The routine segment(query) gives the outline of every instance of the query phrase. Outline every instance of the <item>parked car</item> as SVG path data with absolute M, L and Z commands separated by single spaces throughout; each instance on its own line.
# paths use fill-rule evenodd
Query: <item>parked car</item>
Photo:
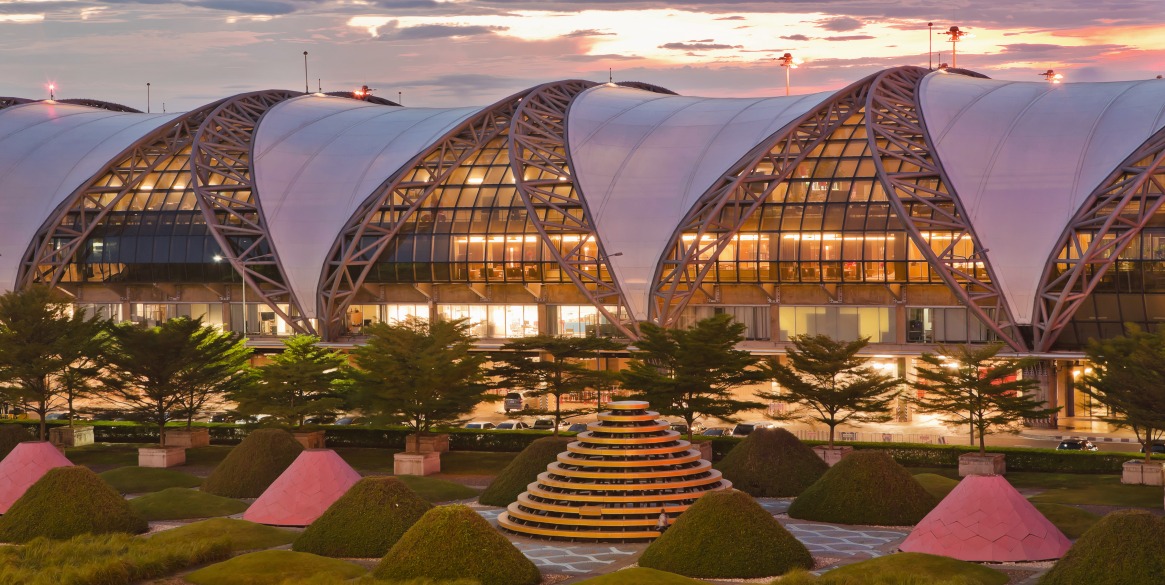
M 490 430 L 495 428 L 494 423 L 485 421 L 476 421 L 467 423 L 464 427 L 465 429 L 482 430 Z
M 567 432 L 582 432 L 588 430 L 587 423 L 573 423 L 567 428 Z
M 318 416 L 305 419 L 305 424 L 315 425 L 328 424 L 333 424 L 336 419 L 335 416 L 326 415 L 324 416 Z
M 1097 451 L 1098 449 L 1094 444 L 1087 440 L 1070 439 L 1061 441 L 1055 450 L 1078 450 Z
M 58 413 L 47 413 L 45 417 L 44 417 L 46 421 L 51 420 L 68 420 L 68 413 L 62 413 L 56 412 Z
M 554 419 L 550 418 L 537 418 L 531 426 L 531 429 L 536 430 L 555 430 L 555 424 Z
M 1165 454 L 1165 443 L 1155 442 L 1151 444 L 1151 449 L 1153 454 Z M 1143 445 L 1140 449 L 1140 453 L 1144 454 L 1145 450 Z
M 528 397 L 525 392 L 513 391 L 508 393 L 504 396 L 503 403 L 503 411 L 507 413 L 511 411 L 536 407 L 536 402 L 532 397 Z
M 768 421 L 755 421 L 753 422 L 744 422 L 736 424 L 731 433 L 732 436 L 746 436 L 755 430 L 767 428 L 775 428 L 775 424 Z
M 669 426 L 670 430 L 678 432 L 682 435 L 686 435 L 689 431 L 688 426 L 685 422 L 679 421 L 681 422 L 672 422 Z
M 702 430 L 700 433 L 701 436 L 716 437 L 721 437 L 728 436 L 728 429 L 721 427 L 713 427 Z
M 529 425 L 520 421 L 509 420 L 497 424 L 496 427 L 499 430 L 524 430 L 531 429 Z
M 368 423 L 367 419 L 361 417 L 357 417 L 346 416 L 337 419 L 331 424 L 336 425 L 344 426 L 351 425 L 363 425 Z

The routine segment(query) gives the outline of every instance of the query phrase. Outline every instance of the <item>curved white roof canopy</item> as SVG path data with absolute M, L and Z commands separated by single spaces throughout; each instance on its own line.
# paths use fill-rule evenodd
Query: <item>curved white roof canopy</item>
M 19 265 L 33 237 L 55 209 L 77 189 L 114 160 L 123 151 L 158 128 L 177 118 L 181 114 L 155 114 L 123 113 L 49 101 L 42 101 L 18 105 L 0 110 L 0 210 L 0 290 L 10 290 L 15 286 Z
M 670 96 L 604 84 L 590 89 L 576 97 L 569 111 L 567 135 L 575 180 L 584 196 L 604 249 L 610 257 L 612 271 L 636 319 L 646 320 L 657 266 L 677 226 L 695 203 L 731 166 L 766 138 L 826 100 L 833 92 L 791 97 L 760 99 L 725 99 Z
M 451 109 L 410 108 L 383 106 L 346 98 L 311 95 L 283 101 L 265 113 L 256 132 L 252 166 L 266 225 L 288 283 L 307 318 L 316 318 L 318 290 L 324 264 L 337 236 L 361 204 L 398 169 L 480 109 L 476 107 Z
M 965 208 L 1016 322 L 1031 325 L 1039 284 L 1045 265 L 1063 231 L 1088 196 L 1126 157 L 1165 124 L 1165 84 L 1158 80 L 1107 83 L 1051 84 L 1044 82 L 1010 82 L 936 73 L 926 76 L 920 88 L 920 104 L 925 124 L 954 191 Z

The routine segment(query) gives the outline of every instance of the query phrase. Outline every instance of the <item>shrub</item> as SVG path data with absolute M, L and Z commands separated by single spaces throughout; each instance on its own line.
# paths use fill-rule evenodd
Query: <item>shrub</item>
M 329 579 L 329 583 L 337 583 L 364 575 L 366 571 L 363 567 L 352 563 L 305 553 L 282 550 L 269 550 L 250 553 L 201 569 L 185 576 L 185 580 L 198 585 L 278 585 L 288 578 L 312 578 Z
M 499 473 L 479 498 L 479 502 L 486 505 L 506 506 L 516 501 L 519 495 L 527 489 L 528 484 L 537 480 L 538 474 L 546 471 L 547 465 L 556 461 L 557 455 L 566 450 L 566 445 L 576 439 L 572 437 L 550 437 L 540 438 L 531 443 Z
M 640 558 L 638 565 L 695 578 L 753 578 L 780 575 L 796 567 L 811 568 L 814 562 L 806 547 L 781 526 L 777 520 L 746 494 L 737 490 L 724 490 L 704 494 L 661 536 L 649 545 Z
M 122 534 L 80 535 L 64 541 L 55 541 L 39 538 L 19 547 L 0 547 L 0 583 L 30 585 L 98 585 L 128 583 L 167 576 L 188 567 L 229 558 L 230 550 L 225 540 L 218 539 L 162 544 Z
M 218 496 L 192 489 L 175 487 L 163 490 L 135 498 L 129 501 L 131 507 L 149 521 L 216 517 L 242 513 L 249 505 L 239 500 Z
M 537 567 L 483 518 L 467 506 L 452 505 L 434 508 L 423 515 L 386 554 L 374 573 L 379 579 L 400 580 L 426 577 L 437 580 L 472 579 L 491 585 L 534 585 L 542 581 Z
M 918 553 L 898 553 L 840 567 L 825 573 L 819 581 L 819 585 L 865 585 L 869 584 L 938 585 L 1005 585 L 1010 580 L 1006 574 L 984 566 L 941 556 Z
M 169 469 L 129 466 L 112 469 L 99 474 L 102 479 L 115 489 L 124 494 L 153 492 L 170 488 L 179 487 L 192 488 L 201 485 L 202 479 L 190 474 Z
M 938 503 L 909 472 L 882 451 L 859 451 L 852 453 L 837 463 L 819 480 L 803 492 L 791 505 L 788 512 L 792 518 L 845 524 L 902 526 L 916 524 Z
M 237 519 L 215 518 L 182 526 L 150 535 L 147 539 L 160 545 L 179 545 L 184 542 L 196 542 L 204 540 L 219 538 L 225 539 L 232 552 L 265 549 L 290 544 L 297 536 L 296 532 Z
M 34 439 L 33 435 L 26 430 L 22 425 L 14 424 L 0 424 L 0 461 L 4 458 L 21 442 L 30 441 Z
M 789 431 L 782 429 L 763 429 L 749 434 L 738 446 L 730 451 L 716 466 L 735 488 L 755 497 L 795 497 L 819 479 L 829 468 L 827 464 Z
M 1039 581 L 1040 585 L 1072 585 L 1076 584 L 1107 585 L 1159 583 L 1165 572 L 1165 519 L 1142 510 L 1113 512 L 1104 517 L 1078 539 L 1064 557 Z
M 304 449 L 289 432 L 279 429 L 260 429 L 250 433 L 214 470 L 204 482 L 203 491 L 224 497 L 245 498 L 258 498 L 299 455 Z
M 383 557 L 408 529 L 433 507 L 394 477 L 368 477 L 359 481 L 325 511 L 323 515 L 306 528 L 293 544 L 293 550 L 332 557 L 362 558 Z
M 699 581 L 678 575 L 643 567 L 636 567 L 622 570 L 577 582 L 577 585 L 622 585 L 630 583 L 637 585 L 705 585 L 704 581 Z
M 0 541 L 22 543 L 41 536 L 52 539 L 65 539 L 88 533 L 98 534 L 115 532 L 140 533 L 148 529 L 148 522 L 135 512 L 122 496 L 90 470 L 81 466 L 71 466 L 51 469 L 25 492 L 0 519 Z

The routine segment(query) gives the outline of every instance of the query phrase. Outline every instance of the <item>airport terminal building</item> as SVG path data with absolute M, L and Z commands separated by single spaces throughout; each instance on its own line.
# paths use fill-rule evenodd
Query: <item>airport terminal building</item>
M 249 335 L 255 345 L 275 347 L 278 336 L 312 332 L 336 344 L 359 344 L 363 326 L 406 317 L 469 317 L 484 349 L 535 333 L 635 337 L 642 321 L 680 327 L 711 314 L 728 313 L 747 327 L 746 350 L 778 355 L 792 335 L 808 333 L 871 338 L 870 352 L 888 367 L 908 375 L 918 354 L 948 344 L 1002 341 L 1016 354 L 1039 356 L 1043 393 L 1068 416 L 1087 417 L 1090 406 L 1070 386 L 1087 338 L 1117 335 L 1127 321 L 1154 330 L 1165 316 L 1165 80 L 1062 84 L 997 81 L 969 71 L 899 67 L 875 73 L 837 92 L 765 99 L 689 98 L 652 85 L 558 81 L 522 91 L 486 107 L 442 108 L 402 107 L 385 100 L 274 90 L 235 95 L 186 113 L 147 114 L 105 102 L 0 99 L 0 289 L 44 284 L 60 289 L 79 304 L 117 319 L 148 323 L 188 314 Z

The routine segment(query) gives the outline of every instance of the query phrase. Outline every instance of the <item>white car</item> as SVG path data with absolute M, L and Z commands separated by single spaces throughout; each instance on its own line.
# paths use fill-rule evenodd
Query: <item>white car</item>
M 526 430 L 530 428 L 529 424 L 519 421 L 509 420 L 497 424 L 495 429 L 502 430 Z
M 494 429 L 495 427 L 494 423 L 485 421 L 475 421 L 467 423 L 464 427 L 465 429 L 478 430 L 487 430 Z

